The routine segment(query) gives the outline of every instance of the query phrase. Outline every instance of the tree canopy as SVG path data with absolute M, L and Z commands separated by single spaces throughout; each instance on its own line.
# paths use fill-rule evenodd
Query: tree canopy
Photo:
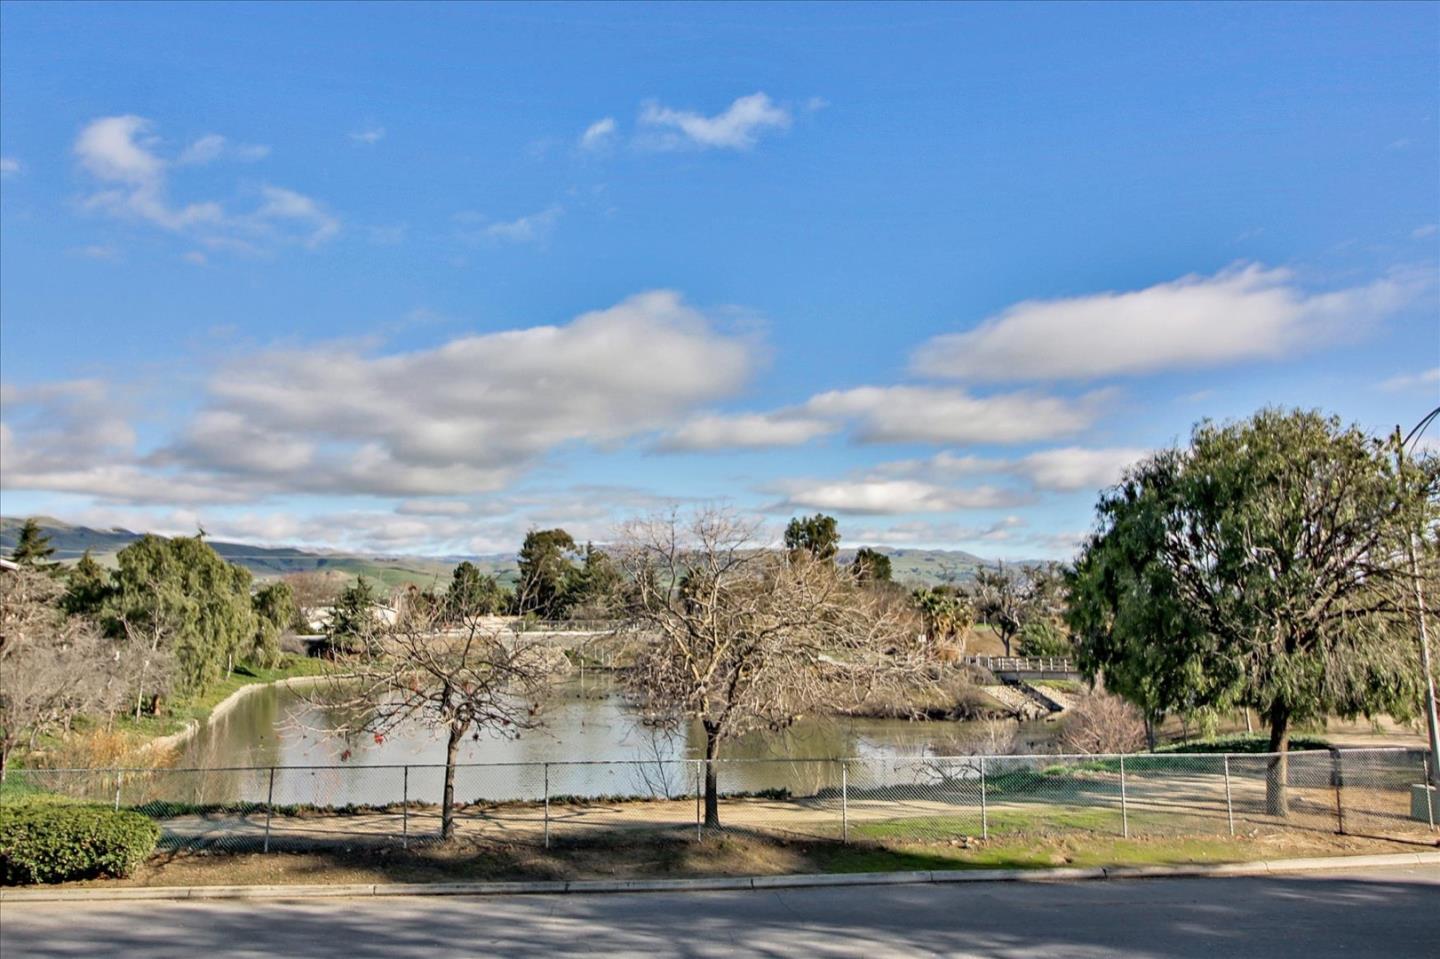
M 852 570 L 858 581 L 865 583 L 889 583 L 892 578 L 892 567 L 889 557 L 869 547 L 861 547 L 856 553 L 852 565 Z
M 784 534 L 784 543 L 787 550 L 808 553 L 811 558 L 822 561 L 833 560 L 839 548 L 840 536 L 836 519 L 827 515 L 818 513 L 813 516 L 792 518 L 788 524 Z
M 1153 716 L 1169 710 L 1248 707 L 1258 710 L 1269 724 L 1272 753 L 1286 753 L 1293 724 L 1332 715 L 1410 714 L 1418 698 L 1421 674 L 1399 584 L 1408 519 L 1424 512 L 1434 521 L 1440 474 L 1434 456 L 1410 465 L 1403 485 L 1385 445 L 1320 413 L 1266 409 L 1240 424 L 1196 426 L 1188 450 L 1163 450 L 1134 467 L 1122 483 L 1101 495 L 1098 530 L 1085 545 L 1070 579 L 1072 627 L 1082 668 Z M 1269 805 L 1276 814 L 1286 810 L 1283 758 L 1270 777 Z
M 50 543 L 50 538 L 43 533 L 37 521 L 33 518 L 27 518 L 22 525 L 16 544 L 12 552 L 12 560 L 20 566 L 43 568 L 50 566 L 50 559 L 56 551 Z
M 503 611 L 505 598 L 503 591 L 494 577 L 485 574 L 471 561 L 461 561 L 453 571 L 451 583 L 445 595 L 446 617 L 452 620 L 458 620 L 470 617 L 492 615 Z
M 518 555 L 519 582 L 516 593 L 516 612 L 522 615 L 533 614 L 545 619 L 557 619 L 562 617 L 566 609 L 567 596 L 576 568 L 573 560 L 577 549 L 575 541 L 565 530 L 557 528 L 546 530 L 531 530 L 527 534 Z
M 148 534 L 119 551 L 110 594 L 105 603 L 104 617 L 112 633 L 142 639 L 153 650 L 169 650 L 176 663 L 175 686 L 182 693 L 202 692 L 223 678 L 252 648 L 256 629 L 250 594 L 251 573 L 227 562 L 198 536 L 168 539 Z

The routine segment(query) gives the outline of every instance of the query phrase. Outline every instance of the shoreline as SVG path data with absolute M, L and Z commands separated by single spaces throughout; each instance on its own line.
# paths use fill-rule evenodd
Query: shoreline
M 264 682 L 250 683 L 240 687 L 214 706 L 203 720 L 188 720 L 180 731 L 150 739 L 138 747 L 137 752 L 142 755 L 161 750 L 175 749 L 183 745 L 195 736 L 203 726 L 223 717 L 235 708 L 243 699 L 259 690 L 272 687 L 287 687 L 307 685 L 322 681 L 326 678 L 323 674 L 288 677 Z

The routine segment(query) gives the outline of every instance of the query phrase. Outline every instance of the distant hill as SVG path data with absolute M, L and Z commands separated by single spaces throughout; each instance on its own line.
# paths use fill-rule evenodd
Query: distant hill
M 443 588 L 457 562 L 468 560 L 510 587 L 518 576 L 513 554 L 443 557 L 358 555 L 210 540 L 209 545 L 228 560 L 251 570 L 259 578 L 269 578 L 300 571 L 332 571 L 352 577 L 362 576 L 390 587 L 438 584 Z M 891 559 L 892 575 L 897 582 L 924 585 L 969 581 L 978 569 L 995 566 L 995 562 L 964 551 L 876 547 Z M 64 562 L 76 562 L 87 549 L 103 565 L 114 565 L 114 554 L 143 534 L 125 529 L 98 529 L 70 524 L 51 517 L 35 517 L 56 550 L 55 559 Z M 14 547 L 25 518 L 0 517 L 0 551 L 8 554 Z M 838 560 L 847 564 L 854 558 L 855 548 L 841 549 Z
M 334 571 L 353 577 L 361 575 L 390 587 L 415 583 L 421 586 L 448 579 L 459 558 L 401 557 L 372 556 L 310 551 L 292 547 L 267 547 L 244 543 L 210 540 L 209 545 L 225 558 L 252 571 L 259 578 L 269 578 L 300 571 Z M 88 548 L 96 560 L 104 565 L 113 565 L 115 553 L 140 537 L 141 533 L 124 529 L 98 529 L 70 524 L 50 517 L 35 517 L 56 550 L 55 559 L 64 562 L 76 562 Z M 515 580 L 515 565 L 512 556 L 469 557 L 477 565 L 508 584 Z M 24 518 L 0 517 L 0 549 L 8 554 L 15 546 Z

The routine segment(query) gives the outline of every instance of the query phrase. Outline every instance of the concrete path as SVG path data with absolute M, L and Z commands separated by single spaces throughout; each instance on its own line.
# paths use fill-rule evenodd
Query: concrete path
M 0 920 L 0 953 L 5 957 L 86 957 L 295 956 L 414 959 L 487 956 L 544 957 L 560 955 L 690 957 L 864 956 L 868 959 L 918 956 L 1099 957 L 1323 959 L 1327 957 L 1428 957 L 1440 954 L 1434 907 L 1440 900 L 1440 867 L 1362 870 L 1291 877 L 788 889 L 775 891 L 326 901 L 305 903 L 189 902 L 7 904 Z

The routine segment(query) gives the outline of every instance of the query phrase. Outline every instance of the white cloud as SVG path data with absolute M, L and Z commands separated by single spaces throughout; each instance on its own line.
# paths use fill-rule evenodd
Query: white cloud
M 919 386 L 864 387 L 818 394 L 800 407 L 803 411 L 816 416 L 854 421 L 854 438 L 861 442 L 886 443 L 918 442 L 971 444 L 986 443 L 1012 444 L 1038 441 L 1073 434 L 1090 426 L 1113 397 L 1113 391 L 1100 389 L 1072 399 L 1028 392 L 975 396 L 961 389 Z
M 1410 302 L 1427 281 L 1417 275 L 1398 273 L 1366 285 L 1322 293 L 1308 293 L 1297 286 L 1290 271 L 1253 264 L 1232 267 L 1210 277 L 1193 275 L 1137 291 L 1101 293 L 1064 299 L 1020 302 L 966 332 L 939 335 L 920 347 L 912 356 L 912 368 L 921 375 L 982 381 L 1090 379 L 1108 376 L 1146 374 L 1169 368 L 1194 368 L 1254 359 L 1277 359 L 1372 323 Z
M 6 177 L 17 175 L 22 172 L 23 166 L 19 160 L 13 157 L 5 156 L 0 156 L 0 177 Z
M 541 241 L 548 237 L 555 224 L 563 213 L 563 206 L 553 205 L 536 213 L 523 216 L 511 221 L 496 222 L 485 227 L 482 232 L 484 236 L 494 240 L 515 243 L 527 243 Z
M 384 127 L 375 125 L 370 126 L 350 133 L 349 138 L 354 142 L 366 145 L 374 145 L 386 136 L 386 131 Z
M 801 509 L 828 510 L 841 513 L 869 514 L 939 513 L 958 510 L 1008 507 L 1026 502 L 1028 497 L 1016 491 L 987 485 L 968 488 L 957 488 L 916 480 L 872 478 L 829 481 L 796 480 L 782 485 L 783 499 L 769 508 L 772 513 Z
M 200 266 L 205 266 L 209 262 L 207 257 L 202 251 L 188 251 L 181 255 L 183 260 L 193 265 Z
M 243 162 L 255 162 L 269 156 L 270 148 L 263 145 L 235 143 L 218 134 L 209 134 L 199 138 L 186 147 L 176 160 L 177 165 L 204 165 L 224 157 Z
M 801 445 L 813 439 L 836 431 L 839 425 L 827 420 L 776 413 L 730 415 L 710 414 L 695 417 L 662 438 L 655 447 L 662 451 L 700 451 L 730 449 L 761 449 Z
M 1137 447 L 1091 448 L 1064 447 L 1041 450 L 1013 459 L 958 455 L 949 451 L 942 451 L 928 458 L 896 461 L 878 464 L 869 470 L 872 476 L 879 477 L 914 479 L 930 482 L 947 482 L 961 477 L 978 476 L 1008 476 L 1024 478 L 1036 489 L 1053 492 L 1071 492 L 1081 490 L 1098 490 L 1118 482 L 1127 467 L 1148 454 L 1149 450 Z
M 1428 388 L 1434 394 L 1436 385 L 1440 383 L 1440 366 L 1415 373 L 1399 374 L 1393 376 L 1378 384 L 1378 388 L 1390 392 L 1400 392 Z
M 1440 229 L 1440 225 L 1433 224 L 1425 224 L 1415 228 L 1411 233 L 1412 239 L 1419 240 L 1435 236 Z
M 403 501 L 396 508 L 395 512 L 404 515 L 429 516 L 465 516 L 472 512 L 471 504 L 463 501 L 449 500 L 416 499 Z
M 763 413 L 713 414 L 699 415 L 659 440 L 656 448 L 662 451 L 689 451 L 794 446 L 849 428 L 853 440 L 862 443 L 900 443 L 1017 444 L 1066 437 L 1089 427 L 1112 401 L 1115 390 L 1096 390 L 1071 398 L 1024 391 L 979 397 L 959 388 L 901 385 L 884 387 L 867 386 L 818 394 L 798 406 Z
M 1121 479 L 1126 468 L 1151 452 L 1141 448 L 1103 448 L 1093 449 L 1067 447 L 1040 451 L 1020 458 L 1013 466 L 1013 471 L 1029 478 L 1037 488 L 1050 491 L 1069 492 L 1083 490 L 1098 490 L 1115 484 Z
M 304 242 L 309 246 L 314 247 L 334 237 L 339 231 L 340 223 L 311 198 L 288 189 L 267 185 L 261 187 L 263 203 L 252 216 L 262 223 L 271 223 L 278 220 L 288 221 L 299 224 L 306 232 Z
M 593 151 L 602 149 L 614 142 L 617 132 L 617 124 L 614 118 L 607 116 L 589 125 L 579 139 L 579 146 L 582 150 Z
M 671 149 L 685 147 L 745 150 L 753 148 L 763 131 L 787 129 L 793 121 L 788 110 L 776 104 L 762 91 L 736 99 L 724 112 L 708 117 L 695 112 L 673 109 L 652 101 L 645 104 L 639 116 L 639 124 L 657 131 L 641 141 L 646 145 L 661 149 Z
M 239 145 L 231 147 L 224 138 L 214 134 L 197 141 L 172 164 L 156 152 L 158 143 L 149 120 L 133 115 L 99 118 L 84 127 L 73 148 L 82 168 L 104 186 L 84 199 L 84 208 L 120 218 L 151 223 L 167 231 L 190 235 L 212 249 L 255 251 L 262 245 L 297 242 L 314 247 L 337 234 L 340 223 L 314 200 L 290 189 L 266 185 L 260 188 L 260 205 L 250 213 L 228 214 L 220 202 L 209 200 L 175 205 L 168 197 L 169 171 L 173 165 L 207 162 L 227 152 L 241 159 L 259 159 L 268 148 Z
M 756 365 L 756 351 L 749 340 L 722 335 L 671 291 L 655 291 L 634 296 L 608 309 L 588 313 L 563 326 L 543 326 L 460 338 L 430 350 L 371 358 L 339 346 L 266 353 L 229 366 L 211 380 L 209 403 L 180 440 L 156 458 L 155 463 L 244 477 L 276 490 L 416 496 L 483 492 L 504 486 L 546 452 L 569 442 L 611 443 L 673 424 L 695 407 L 730 394 L 742 385 Z

